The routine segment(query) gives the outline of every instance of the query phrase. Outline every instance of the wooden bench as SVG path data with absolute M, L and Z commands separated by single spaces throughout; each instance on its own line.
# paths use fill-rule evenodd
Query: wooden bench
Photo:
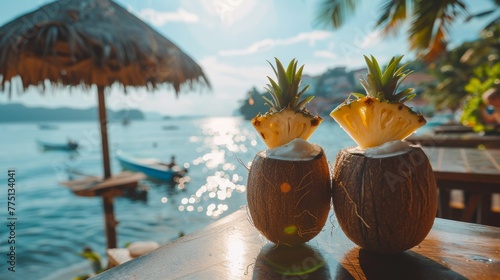
M 109 178 L 105 179 L 95 176 L 89 176 L 82 179 L 74 180 L 63 182 L 61 184 L 67 187 L 77 195 L 82 196 L 89 197 L 102 196 L 107 242 L 108 248 L 117 248 L 116 228 L 117 222 L 114 213 L 114 197 L 123 195 L 125 191 L 137 188 L 139 185 L 139 181 L 146 178 L 144 173 L 124 171 L 118 174 L 113 175 Z
M 80 196 L 101 196 L 105 194 L 113 193 L 113 196 L 120 196 L 126 189 L 135 188 L 138 186 L 138 182 L 147 177 L 142 173 L 125 171 L 111 176 L 111 178 L 104 180 L 102 177 L 92 176 L 85 177 L 81 179 L 62 182 L 61 184 L 67 187 L 77 195 Z

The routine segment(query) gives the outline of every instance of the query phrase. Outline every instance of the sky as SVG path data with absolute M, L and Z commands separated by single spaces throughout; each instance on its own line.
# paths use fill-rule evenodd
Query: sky
M 304 74 L 318 75 L 330 68 L 345 66 L 349 70 L 364 67 L 363 54 L 372 54 L 384 65 L 392 56 L 404 54 L 406 58 L 413 59 L 415 54 L 409 52 L 404 30 L 400 31 L 398 36 L 386 39 L 380 37 L 374 26 L 382 0 L 360 1 L 355 13 L 341 29 L 333 30 L 330 26 L 316 22 L 320 0 L 118 0 L 117 2 L 150 25 L 178 46 L 201 66 L 212 84 L 212 89 L 184 93 L 176 98 L 173 91 L 164 90 L 151 93 L 141 89 L 129 91 L 126 95 L 116 86 L 107 97 L 107 107 L 113 109 L 138 108 L 142 110 L 173 116 L 191 115 L 224 116 L 233 115 L 250 89 L 254 87 L 261 91 L 268 82 L 266 77 L 274 75 L 267 61 L 274 61 L 275 56 L 285 64 L 295 57 L 300 65 L 304 64 Z M 58 91 L 42 95 L 35 89 L 22 94 L 14 94 L 9 98 L 7 94 L 0 94 L 0 103 L 20 103 L 32 107 L 62 107 L 85 108 L 97 106 L 97 99 L 94 92 L 74 92 Z M 43 0 L 24 0 L 20 1 L 2 1 L 0 12 L 0 26 L 51 1 Z M 477 38 L 480 30 L 486 25 L 487 19 L 464 22 L 459 21 L 450 31 L 452 46 Z M 493 7 L 489 0 L 465 0 L 472 14 Z

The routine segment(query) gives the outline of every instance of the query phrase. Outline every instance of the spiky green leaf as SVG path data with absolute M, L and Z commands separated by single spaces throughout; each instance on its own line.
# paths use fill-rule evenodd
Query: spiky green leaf
M 296 71 L 297 61 L 296 63 L 295 59 L 292 59 L 292 60 L 287 67 L 286 74 L 286 75 L 288 82 L 293 82 L 294 76 L 294 75 Z
M 362 98 L 366 96 L 366 95 L 361 93 L 351 92 L 351 95 L 355 96 L 357 98 Z
M 398 64 L 402 61 L 403 56 L 396 57 L 392 57 L 384 71 L 382 71 L 375 57 L 373 56 L 368 57 L 364 56 L 368 69 L 368 73 L 365 79 L 359 80 L 366 91 L 367 95 L 378 98 L 380 101 L 397 102 L 401 103 L 414 97 L 412 95 L 413 90 L 405 90 L 396 94 L 397 88 L 401 85 L 404 80 L 412 71 L 405 68 L 410 64 L 408 63 L 404 64 L 398 68 Z
M 273 65 L 268 61 L 272 68 L 276 76 L 276 81 L 269 77 L 268 78 L 270 83 L 266 89 L 271 95 L 274 102 L 273 102 L 268 98 L 267 100 L 271 107 L 274 106 L 273 110 L 280 110 L 286 108 L 290 108 L 294 110 L 303 110 L 303 106 L 313 98 L 306 98 L 306 102 L 300 101 L 302 95 L 309 87 L 309 85 L 305 86 L 302 90 L 299 90 L 301 82 L 302 73 L 304 68 L 304 65 L 297 69 L 298 62 L 293 58 L 285 69 L 282 63 L 276 57 L 276 66 Z M 300 107 L 299 104 L 303 104 Z
M 277 106 L 276 102 L 271 100 L 267 97 L 266 96 L 262 96 L 262 97 L 266 102 L 265 104 L 269 106 L 272 111 L 276 111 Z
M 298 98 L 300 99 L 304 92 L 308 90 L 307 89 L 311 86 L 310 85 L 306 85 L 297 95 Z
M 373 71 L 374 70 L 372 74 L 378 79 L 381 80 L 382 76 L 382 72 L 377 60 L 375 58 L 373 55 L 370 55 L 373 67 Z
M 304 108 L 306 104 L 310 102 L 314 97 L 315 96 L 310 96 L 306 98 L 297 104 L 296 108 L 300 110 Z
M 287 77 L 286 71 L 281 62 L 276 58 L 276 63 L 278 75 L 277 75 L 279 86 L 283 89 L 283 93 L 285 94 L 289 93 L 288 92 L 289 81 Z
M 382 83 L 383 85 L 387 84 L 387 83 L 392 76 L 393 75 L 397 74 L 396 68 L 403 57 L 404 56 L 401 56 L 397 58 L 393 57 L 389 63 L 382 76 Z M 404 66 L 403 66 L 399 69 L 404 68 Z
M 413 88 L 408 88 L 394 95 L 394 98 L 396 102 L 399 102 L 408 101 L 414 97 L 416 95 Z M 410 96 L 412 97 L 409 97 Z

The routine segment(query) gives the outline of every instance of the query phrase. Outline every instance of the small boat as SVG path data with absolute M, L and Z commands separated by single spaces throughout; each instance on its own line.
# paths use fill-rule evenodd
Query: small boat
M 174 130 L 178 129 L 178 126 L 174 125 L 163 125 L 162 128 L 164 130 Z
M 39 129 L 42 130 L 57 130 L 58 128 L 58 126 L 57 125 L 49 124 L 38 124 Z
M 130 125 L 131 121 L 131 120 L 127 118 L 123 118 L 121 122 L 123 126 L 127 126 Z
M 128 170 L 140 172 L 144 173 L 147 176 L 152 179 L 160 180 L 165 181 L 171 181 L 177 178 L 183 177 L 187 173 L 187 169 L 181 167 L 174 164 L 169 164 L 161 162 L 159 159 L 151 158 L 143 158 L 135 157 L 126 153 L 122 151 L 117 151 L 116 156 L 117 159 L 123 168 Z
M 39 145 L 39 146 L 45 150 L 50 150 L 69 151 L 73 151 L 78 149 L 78 143 L 77 143 L 73 141 L 69 141 L 65 143 L 59 143 L 47 142 L 39 140 L 37 141 Z

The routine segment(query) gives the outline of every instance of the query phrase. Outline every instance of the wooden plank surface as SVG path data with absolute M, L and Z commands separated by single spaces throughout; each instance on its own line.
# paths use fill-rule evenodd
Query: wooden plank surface
M 76 194 L 82 196 L 97 196 L 109 191 L 117 190 L 118 191 L 128 188 L 132 188 L 137 187 L 137 183 L 141 180 L 146 178 L 145 174 L 138 172 L 133 172 L 125 171 L 120 173 L 112 175 L 111 177 L 105 180 L 100 177 L 91 176 L 83 178 L 78 180 L 73 180 L 60 183 L 67 187 L 71 190 Z
M 435 134 L 454 133 L 472 133 L 473 131 L 474 130 L 470 127 L 461 125 L 441 125 L 443 126 L 439 126 L 432 129 L 432 132 Z
M 332 212 L 329 220 L 320 234 L 303 246 L 290 249 L 284 249 L 266 241 L 251 224 L 246 210 L 242 209 L 192 234 L 185 236 L 154 251 L 97 275 L 94 279 L 327 279 L 500 279 L 500 228 L 438 219 L 426 239 L 419 245 L 404 253 L 388 256 L 375 254 L 362 250 L 354 244 L 343 234 Z
M 431 162 L 440 192 L 439 193 L 440 198 L 439 217 L 447 218 L 451 218 L 452 210 L 449 205 L 455 206 L 459 205 L 463 212 L 460 218 L 463 221 L 471 221 L 491 225 L 500 225 L 498 218 L 493 209 L 497 209 L 498 205 L 492 202 L 493 194 L 500 193 L 500 149 L 457 148 L 443 147 L 422 147 Z M 467 193 L 462 202 L 451 201 L 452 196 L 450 192 L 456 190 L 460 190 Z
M 448 180 L 455 180 L 471 182 L 497 184 L 500 192 L 500 149 L 486 149 L 464 148 L 432 147 L 422 147 L 426 154 L 429 158 L 437 179 Z
M 500 149 L 500 135 L 481 135 L 474 133 L 456 133 L 454 134 L 447 134 L 425 135 L 412 135 L 405 140 L 409 142 L 415 144 L 420 144 L 421 146 L 442 147 L 464 147 L 475 148 L 479 146 L 486 148 Z

